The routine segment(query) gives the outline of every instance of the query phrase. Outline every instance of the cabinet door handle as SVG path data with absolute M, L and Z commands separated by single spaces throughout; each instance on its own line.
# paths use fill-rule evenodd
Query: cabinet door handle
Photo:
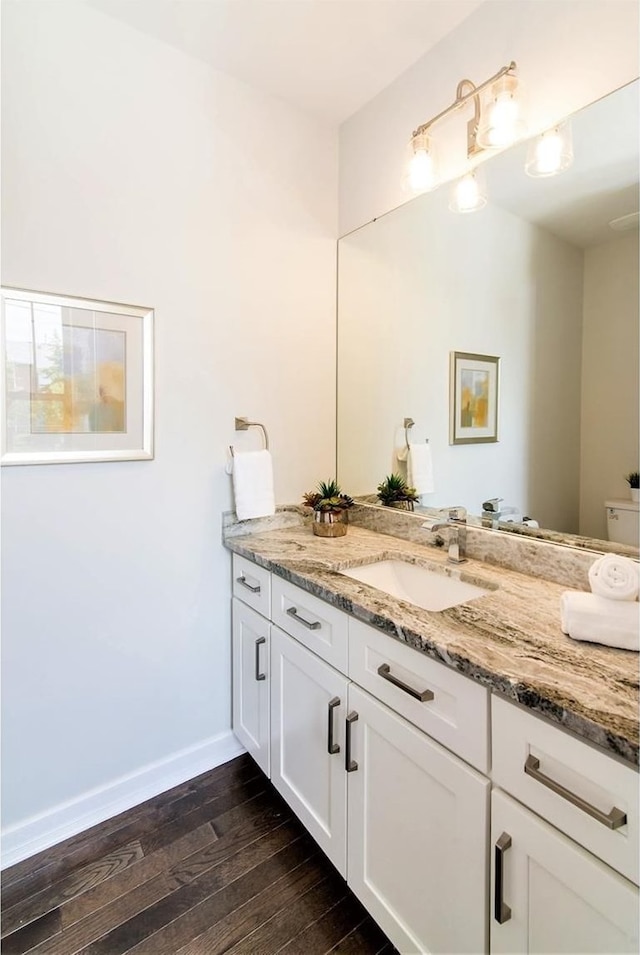
M 494 915 L 495 919 L 499 924 L 503 924 L 511 918 L 511 908 L 505 903 L 503 898 L 504 882 L 504 853 L 511 847 L 512 843 L 511 836 L 504 831 L 495 844 L 495 878 L 494 901 Z
M 357 712 L 353 711 L 346 717 L 346 734 L 345 757 L 345 769 L 347 773 L 358 770 L 358 763 L 354 760 L 351 759 L 351 746 L 352 742 L 351 735 L 351 728 L 353 723 L 357 721 L 359 717 Z
M 321 625 L 320 621 L 309 621 L 299 615 L 296 607 L 291 607 L 286 610 L 286 613 L 295 619 L 300 623 L 306 627 L 311 630 L 315 630 L 320 629 Z
M 260 593 L 261 589 L 260 583 L 254 586 L 249 584 L 244 574 L 237 578 L 236 577 L 237 583 L 243 586 L 247 589 L 252 593 L 256 594 Z
M 255 677 L 256 681 L 262 681 L 266 680 L 266 674 L 260 672 L 260 646 L 266 643 L 266 637 L 261 637 L 255 640 Z
M 399 688 L 414 698 L 422 702 L 427 702 L 434 699 L 434 693 L 428 689 L 420 691 L 414 689 L 390 673 L 390 666 L 386 663 L 380 665 L 377 670 L 378 675 Z
M 609 813 L 605 813 L 582 798 L 566 788 L 540 771 L 540 760 L 530 754 L 525 761 L 524 772 L 548 788 L 610 829 L 615 830 L 628 823 L 626 813 L 614 806 Z
M 341 752 L 339 744 L 334 742 L 334 729 L 333 710 L 340 705 L 340 699 L 337 697 L 333 697 L 328 704 L 328 734 L 327 751 L 331 755 Z

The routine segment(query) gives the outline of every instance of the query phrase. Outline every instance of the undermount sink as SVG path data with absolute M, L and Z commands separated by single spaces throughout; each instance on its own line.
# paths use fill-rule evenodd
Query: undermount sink
M 483 596 L 491 592 L 493 588 L 485 588 L 449 575 L 438 570 L 432 570 L 422 566 L 395 559 L 386 559 L 369 564 L 343 570 L 341 573 L 395 597 L 430 611 L 441 611 Z

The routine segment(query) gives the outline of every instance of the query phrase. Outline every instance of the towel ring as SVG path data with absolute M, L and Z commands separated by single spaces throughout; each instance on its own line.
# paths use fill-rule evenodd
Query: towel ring
M 239 417 L 235 416 L 235 431 L 245 431 L 252 427 L 257 427 L 262 429 L 265 446 L 265 450 L 269 450 L 269 443 L 267 431 L 265 427 L 262 423 L 249 421 L 247 417 Z M 229 446 L 232 457 L 235 454 L 233 446 Z
M 413 427 L 415 423 L 413 419 L 409 417 L 404 417 L 405 440 L 407 449 L 408 451 L 410 447 L 409 438 L 409 429 Z M 425 441 L 428 445 L 430 439 L 426 437 Z

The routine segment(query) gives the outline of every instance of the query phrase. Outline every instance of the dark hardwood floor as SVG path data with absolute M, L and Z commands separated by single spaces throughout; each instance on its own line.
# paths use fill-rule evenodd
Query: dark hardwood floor
M 10 868 L 2 875 L 2 954 L 7 955 L 30 952 L 36 955 L 118 955 L 134 951 L 136 955 L 203 955 L 226 952 L 236 955 L 269 955 L 278 951 L 290 955 L 370 955 L 396 951 L 249 756 L 242 756 Z

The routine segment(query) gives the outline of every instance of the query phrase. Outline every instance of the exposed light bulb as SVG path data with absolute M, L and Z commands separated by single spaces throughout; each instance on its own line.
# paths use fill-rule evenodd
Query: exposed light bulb
M 434 186 L 436 181 L 434 160 L 430 153 L 424 149 L 418 149 L 414 154 L 410 162 L 409 178 L 411 187 L 414 191 L 426 191 Z
M 428 191 L 434 188 L 438 183 L 437 166 L 435 153 L 428 134 L 424 132 L 413 135 L 409 145 L 410 155 L 405 182 L 406 188 L 410 191 L 416 193 Z
M 530 144 L 525 169 L 526 173 L 533 177 L 545 177 L 554 175 L 569 167 L 573 160 L 573 151 L 570 127 L 568 123 L 564 123 L 544 133 Z
M 517 123 L 519 116 L 519 105 L 510 94 L 502 93 L 496 100 L 489 112 L 487 135 L 487 144 L 496 148 L 509 146 L 514 142 L 516 135 Z
M 522 118 L 522 113 L 517 78 L 512 75 L 506 75 L 492 85 L 488 101 L 483 105 L 482 116 L 476 135 L 477 144 L 483 148 L 503 148 L 511 145 L 524 134 L 525 127 Z
M 449 208 L 453 211 L 461 213 L 466 213 L 476 211 L 482 208 L 486 205 L 487 200 L 485 191 L 475 172 L 469 172 L 454 184 L 449 205 Z

